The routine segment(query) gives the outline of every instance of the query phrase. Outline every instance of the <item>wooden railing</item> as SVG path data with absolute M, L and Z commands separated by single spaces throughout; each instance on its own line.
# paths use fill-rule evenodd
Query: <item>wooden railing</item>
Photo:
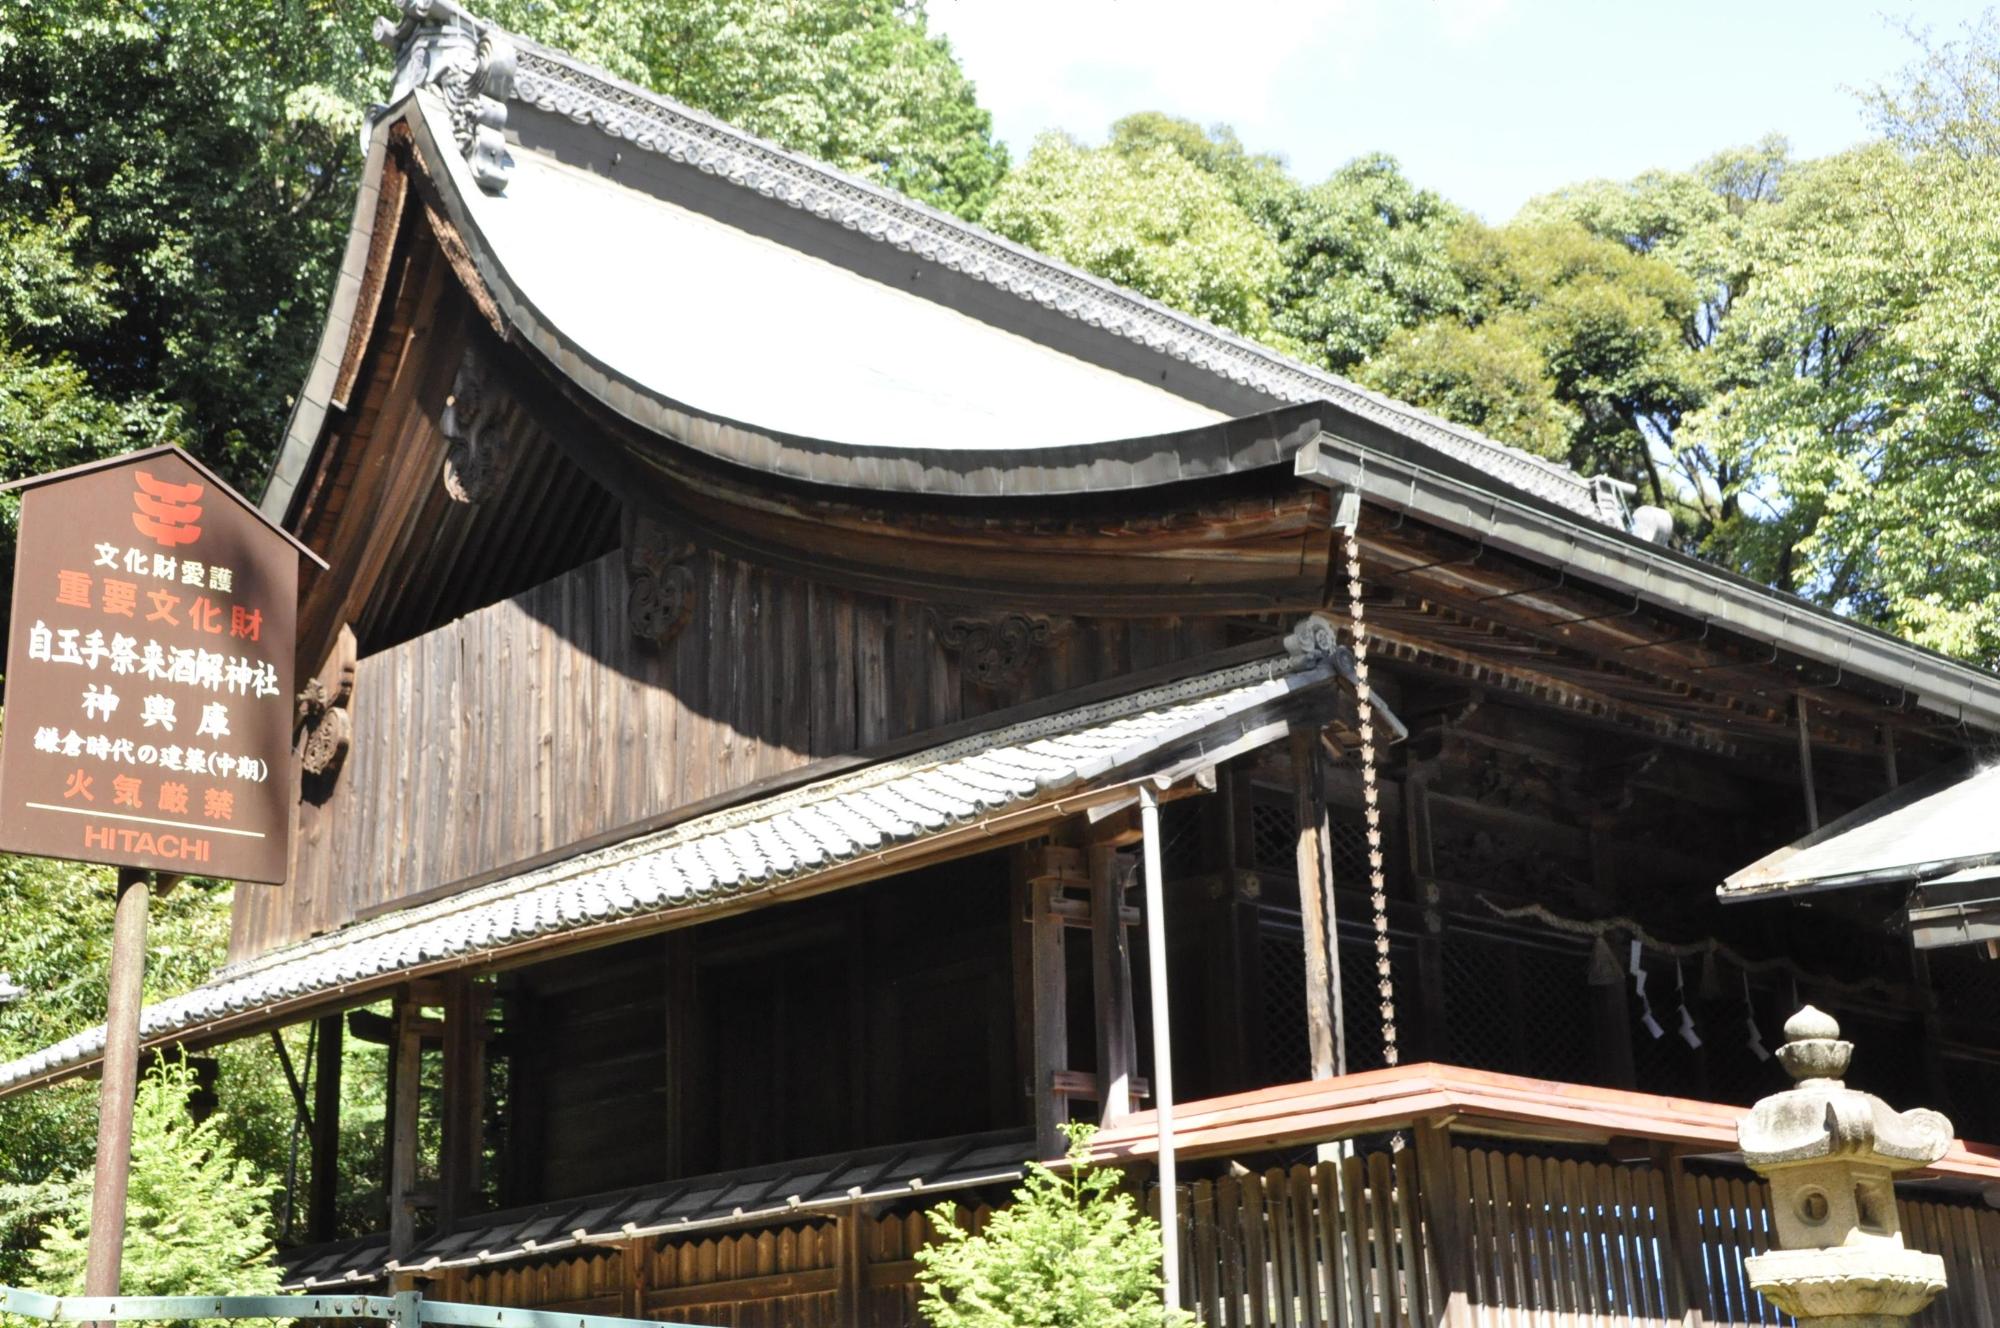
M 1771 1246 L 1768 1186 L 1746 1172 L 1720 1167 L 1689 1168 L 1677 1161 L 1622 1163 L 1553 1156 L 1512 1145 L 1471 1146 L 1437 1140 L 1428 1148 L 1413 1146 L 1183 1186 L 1181 1210 L 1184 1304 L 1212 1328 L 1414 1328 L 1437 1323 L 1469 1328 L 1566 1328 L 1570 1325 L 1782 1325 L 1790 1321 L 1748 1286 L 1742 1260 Z M 1992 1328 L 2000 1307 L 2000 1214 L 1975 1201 L 1905 1197 L 1899 1205 L 1907 1243 L 1944 1257 L 1950 1289 L 1914 1323 L 1920 1328 Z
M 1769 1187 L 1732 1161 L 1739 1108 L 1420 1064 L 1182 1105 L 1175 1130 L 1193 1182 L 1179 1187 L 1183 1301 L 1210 1328 L 1587 1328 L 1677 1324 L 1681 1328 L 1784 1328 L 1788 1321 L 1748 1287 L 1743 1259 L 1770 1246 Z M 435 1294 L 454 1300 L 711 1324 L 917 1328 L 916 1252 L 932 1236 L 921 1211 L 873 1211 L 858 1205 L 839 1214 L 761 1230 L 651 1236 L 523 1263 L 440 1271 Z M 1906 1243 L 1944 1258 L 1950 1289 L 1916 1321 L 1917 1328 L 2000 1328 L 2000 1216 L 1978 1198 L 2000 1175 L 1991 1152 L 1959 1143 L 1920 1179 L 1955 1189 L 1905 1190 L 1899 1207 Z M 1099 1135 L 1099 1154 L 1142 1179 L 1151 1169 L 1150 1115 Z M 1326 1160 L 1245 1173 L 1224 1159 L 1311 1154 L 1317 1144 L 1337 1153 Z M 960 1206 L 959 1221 L 978 1229 L 991 1209 Z

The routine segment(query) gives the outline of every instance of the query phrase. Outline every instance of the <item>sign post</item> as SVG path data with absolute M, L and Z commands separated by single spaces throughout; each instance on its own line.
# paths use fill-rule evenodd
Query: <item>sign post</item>
M 117 1295 L 124 1230 L 150 888 L 155 871 L 281 884 L 288 873 L 292 803 L 292 734 L 298 558 L 318 558 L 177 447 L 159 447 L 6 485 L 23 496 L 5 675 L 6 722 L 0 730 L 0 851 L 102 863 L 119 867 L 85 1294 Z

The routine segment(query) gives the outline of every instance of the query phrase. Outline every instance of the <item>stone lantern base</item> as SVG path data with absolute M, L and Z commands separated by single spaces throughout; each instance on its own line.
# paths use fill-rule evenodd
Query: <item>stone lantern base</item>
M 1947 1286 L 1943 1261 L 1937 1254 L 1885 1244 L 1811 1249 L 1776 1250 L 1744 1260 L 1751 1285 L 1770 1302 L 1814 1328 L 1902 1328 L 1908 1317 L 1922 1309 Z

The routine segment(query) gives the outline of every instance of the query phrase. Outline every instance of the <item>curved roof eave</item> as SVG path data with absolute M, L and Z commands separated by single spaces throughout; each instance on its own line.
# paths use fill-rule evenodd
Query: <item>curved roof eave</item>
M 515 334 L 585 393 L 642 430 L 735 465 L 808 483 L 874 491 L 966 497 L 1043 496 L 1113 491 L 1189 480 L 1282 464 L 1314 435 L 1307 417 L 1324 404 L 1387 428 L 1589 520 L 1614 522 L 1601 488 L 1552 463 L 1492 443 L 1307 368 L 1092 278 L 1060 271 L 1158 318 L 1188 325 L 1202 344 L 1249 356 L 1296 381 L 1258 386 L 1300 406 L 1179 431 L 1052 446 L 886 446 L 830 441 L 727 417 L 675 399 L 603 363 L 541 309 L 513 276 L 467 200 L 481 197 L 470 167 L 449 136 L 448 118 L 433 93 L 419 90 L 383 112 L 375 123 L 362 190 L 316 363 L 298 400 L 261 506 L 276 518 L 289 510 L 317 445 L 332 391 L 364 279 L 389 127 L 406 123 L 424 158 L 444 210 L 472 254 L 479 277 Z M 544 82 L 528 77 L 519 96 L 590 122 L 586 108 L 550 99 L 545 70 L 559 66 L 589 80 L 601 77 L 552 52 L 525 44 Z M 879 204 L 932 211 L 710 122 L 706 127 L 804 169 L 827 172 L 851 188 L 880 195 Z M 1064 307 L 1062 311 L 1150 345 L 1159 341 L 1133 318 L 1107 320 L 1103 312 Z M 941 221 L 1022 261 L 1058 266 L 939 213 Z M 1157 348 L 1240 382 L 1243 366 L 1213 365 L 1184 345 Z M 742 182 L 798 207 L 811 205 L 755 180 Z M 1009 288 L 1020 296 L 1055 303 L 1046 293 Z M 669 153 L 672 145 L 641 141 L 641 145 Z M 998 282 L 991 266 L 972 275 Z M 876 235 L 897 244 L 908 235 Z

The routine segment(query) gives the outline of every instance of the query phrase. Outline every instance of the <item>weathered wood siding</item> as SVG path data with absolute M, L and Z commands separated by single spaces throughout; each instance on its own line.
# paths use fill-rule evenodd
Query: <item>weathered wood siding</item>
M 862 750 L 992 710 L 1217 648 L 1223 631 L 1216 622 L 1069 620 L 1052 643 L 1034 651 L 1019 682 L 987 689 L 962 678 L 960 655 L 942 647 L 931 609 L 921 603 L 845 592 L 715 555 L 697 555 L 694 616 L 664 647 L 636 640 L 626 626 L 623 556 L 615 553 L 359 662 L 353 705 L 354 739 L 345 765 L 324 802 L 301 805 L 292 881 L 285 887 L 244 886 L 238 891 L 231 954 L 240 958 L 341 925 L 372 908 L 477 878 L 823 758 Z

